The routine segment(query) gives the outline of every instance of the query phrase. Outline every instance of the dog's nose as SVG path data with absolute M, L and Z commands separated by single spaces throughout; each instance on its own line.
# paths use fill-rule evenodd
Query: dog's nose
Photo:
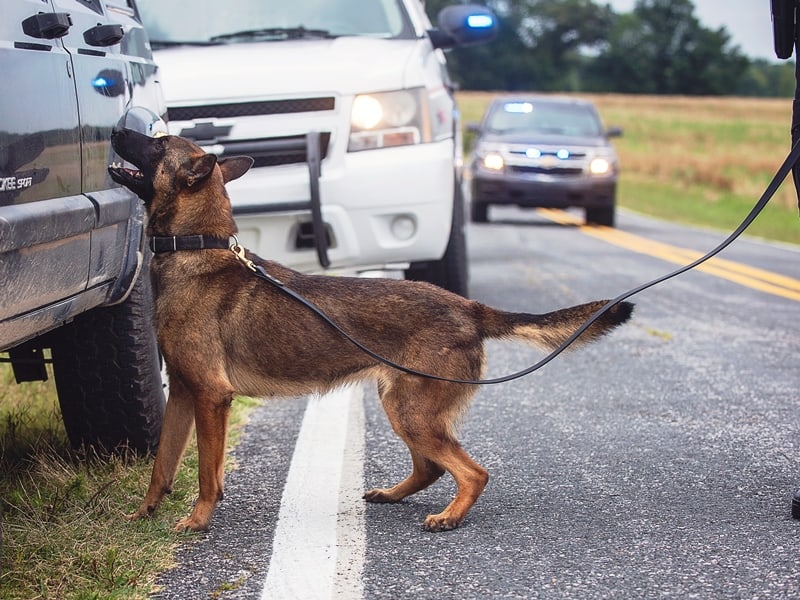
M 113 146 L 120 141 L 121 137 L 125 134 L 125 128 L 115 127 L 112 130 L 110 140 Z

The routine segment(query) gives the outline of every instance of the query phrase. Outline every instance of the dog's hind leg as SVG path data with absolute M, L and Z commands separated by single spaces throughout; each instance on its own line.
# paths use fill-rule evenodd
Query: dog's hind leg
M 410 405 L 417 401 L 418 382 L 400 377 L 392 382 L 386 381 L 379 383 L 379 392 L 384 409 L 395 433 L 405 442 L 409 449 L 412 461 L 412 473 L 404 480 L 390 488 L 376 488 L 365 493 L 363 497 L 366 501 L 376 503 L 395 503 L 427 487 L 439 479 L 445 471 L 437 464 L 429 460 L 415 449 L 415 441 L 418 435 L 417 431 L 425 424 L 417 422 L 418 411 L 410 409 Z
M 427 382 L 403 377 L 382 394 L 382 402 L 394 430 L 408 446 L 412 457 L 413 469 L 411 475 L 403 481 L 388 489 L 374 489 L 365 494 L 365 500 L 372 502 L 397 502 L 407 496 L 423 489 L 434 482 L 447 470 L 454 478 L 458 487 L 456 497 L 442 513 L 427 516 L 423 526 L 429 531 L 441 531 L 456 528 L 482 492 L 488 480 L 488 472 L 470 458 L 455 438 L 455 420 L 469 400 L 473 390 L 456 385 L 438 382 Z
M 191 514 L 177 523 L 175 527 L 175 531 L 207 531 L 212 514 L 218 502 L 223 496 L 224 470 L 224 461 L 229 413 L 233 398 L 233 391 L 229 389 L 212 389 L 200 390 L 195 399 L 195 424 L 197 436 L 199 471 L 199 496 Z
M 423 524 L 424 529 L 435 532 L 453 529 L 458 526 L 479 497 L 488 482 L 488 472 L 473 460 L 463 449 L 457 441 L 451 439 L 435 440 L 432 448 L 436 455 L 436 461 L 454 477 L 457 485 L 457 492 L 455 498 L 441 513 L 428 515 Z
M 439 479 L 446 470 L 413 450 L 410 442 L 406 441 L 412 456 L 412 473 L 403 481 L 390 488 L 376 488 L 364 493 L 364 499 L 369 502 L 378 503 L 396 503 L 406 497 L 424 489 Z
M 188 443 L 194 421 L 194 412 L 191 394 L 177 377 L 171 379 L 169 397 L 165 411 L 158 449 L 148 490 L 138 510 L 127 517 L 133 520 L 153 515 L 165 494 L 170 493 L 177 469 Z

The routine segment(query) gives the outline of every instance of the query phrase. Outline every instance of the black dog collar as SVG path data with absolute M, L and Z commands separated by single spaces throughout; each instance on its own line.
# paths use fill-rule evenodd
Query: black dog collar
M 222 238 L 211 236 L 198 234 L 196 235 L 172 236 L 154 236 L 149 239 L 149 248 L 155 253 L 161 253 L 185 250 L 220 249 L 229 249 L 231 244 L 228 238 Z

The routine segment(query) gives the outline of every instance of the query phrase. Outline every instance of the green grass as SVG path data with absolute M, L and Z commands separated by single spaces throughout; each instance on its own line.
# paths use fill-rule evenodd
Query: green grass
M 72 452 L 66 439 L 52 383 L 13 384 L 9 365 L 0 365 L 0 389 L 4 390 L 0 411 L 0 506 L 3 516 L 2 573 L 0 577 L 0 598 L 11 600 L 52 599 L 143 599 L 154 591 L 155 576 L 174 565 L 173 556 L 176 545 L 194 536 L 172 533 L 174 523 L 189 512 L 197 490 L 197 456 L 194 444 L 189 448 L 175 483 L 173 493 L 166 497 L 154 519 L 128 522 L 123 517 L 137 508 L 149 482 L 152 460 L 131 455 L 101 459 Z M 248 412 L 257 402 L 239 397 L 234 403 L 230 441 L 234 443 Z
M 177 540 L 163 520 L 163 515 L 175 513 L 178 506 L 188 504 L 184 493 L 166 502 L 159 520 L 130 523 L 123 521 L 123 515 L 135 506 L 136 498 L 147 484 L 148 462 L 127 457 L 101 461 L 96 459 L 64 456 L 63 451 L 45 447 L 38 449 L 7 483 L 3 491 L 4 525 L 3 573 L 0 579 L 0 591 L 4 598 L 143 598 L 152 585 L 156 573 L 170 566 L 172 550 Z
M 645 182 L 628 181 L 622 179 L 619 189 L 620 204 L 635 211 L 658 218 L 690 225 L 698 225 L 724 231 L 732 231 L 738 227 L 755 203 L 755 199 L 729 194 L 722 194 L 717 200 L 710 202 L 702 189 L 682 189 L 678 186 L 671 186 Z M 800 224 L 796 211 L 772 203 L 767 205 L 747 230 L 747 235 L 780 242 L 800 243 L 798 235 Z M 625 197 L 633 200 L 624 201 Z

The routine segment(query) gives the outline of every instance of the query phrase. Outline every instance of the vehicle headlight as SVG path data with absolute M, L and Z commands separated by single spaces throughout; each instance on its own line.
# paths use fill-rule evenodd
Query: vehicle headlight
M 415 88 L 388 92 L 357 95 L 354 99 L 351 112 L 351 128 L 348 147 L 349 152 L 424 143 L 452 136 L 452 106 L 444 106 L 451 102 L 446 94 L 421 88 Z
M 351 115 L 351 124 L 353 128 L 368 130 L 374 129 L 382 122 L 384 115 L 384 109 L 379 99 L 370 95 L 359 95 L 354 100 Z
M 591 174 L 596 175 L 603 175 L 608 174 L 612 172 L 612 166 L 611 162 L 607 159 L 603 157 L 595 157 L 591 162 L 589 166 L 589 170 Z
M 479 142 L 474 151 L 473 158 L 473 166 L 479 170 L 494 171 L 494 172 L 501 171 L 505 168 L 505 161 L 503 157 L 503 153 L 505 149 L 503 145 L 491 142 Z
M 499 153 L 495 152 L 487 152 L 483 157 L 481 163 L 483 167 L 489 170 L 498 171 L 504 169 L 504 162 L 503 158 Z

